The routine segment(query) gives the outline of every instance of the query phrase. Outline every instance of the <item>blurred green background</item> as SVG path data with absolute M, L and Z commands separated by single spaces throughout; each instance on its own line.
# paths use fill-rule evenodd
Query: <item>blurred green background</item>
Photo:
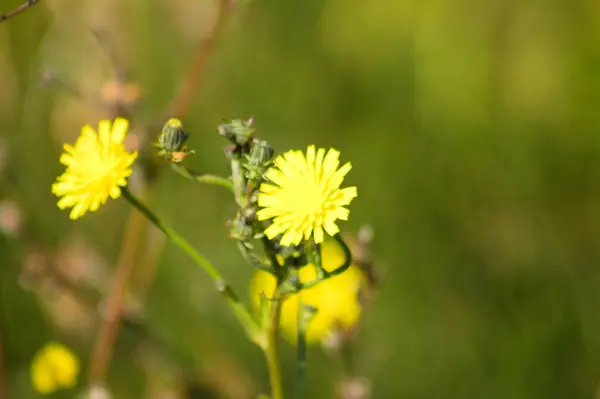
M 239 1 L 230 10 L 226 27 L 217 37 L 192 105 L 183 119 L 197 153 L 185 162 L 199 170 L 226 175 L 228 168 L 216 127 L 225 118 L 254 116 L 258 134 L 282 151 L 312 144 L 342 150 L 342 160 L 354 163 L 346 182 L 360 190 L 345 231 L 369 224 L 374 228 L 373 252 L 383 277 L 372 308 L 366 314 L 355 346 L 356 374 L 370 382 L 372 398 L 600 398 L 600 355 L 600 4 L 582 0 L 431 0 L 426 2 L 337 0 Z M 122 67 L 129 69 L 129 80 L 139 86 L 141 97 L 133 112 L 138 121 L 150 121 L 162 112 L 177 92 L 193 58 L 196 43 L 212 29 L 218 1 L 118 0 L 42 0 L 38 5 L 0 26 L 0 323 L 3 387 L 6 398 L 36 398 L 28 374 L 32 356 L 51 338 L 69 345 L 80 356 L 83 368 L 78 389 L 54 395 L 67 398 L 86 387 L 87 363 L 98 327 L 96 305 L 107 291 L 119 254 L 130 209 L 124 201 L 115 201 L 75 223 L 57 208 L 49 186 L 62 170 L 57 160 L 63 143 L 74 141 L 83 125 L 111 115 L 100 103 L 107 83 L 116 80 Z M 107 382 L 116 398 L 180 398 L 182 381 L 219 391 L 223 397 L 249 398 L 269 387 L 262 353 L 248 341 L 205 275 L 178 249 L 166 244 L 154 277 L 139 260 L 131 291 L 144 301 L 131 301 L 132 314 L 141 315 L 120 334 Z M 167 170 L 157 177 L 153 208 L 218 265 L 236 289 L 246 297 L 251 272 L 228 237 L 225 223 L 235 210 L 227 193 L 218 187 L 197 185 Z M 316 347 L 309 351 L 308 398 L 331 398 L 342 375 L 341 360 Z M 295 372 L 293 347 L 282 345 L 284 376 L 288 394 L 292 396 Z M 59 269 L 71 286 L 44 277 L 51 268 Z M 22 0 L 0 0 L 0 12 L 14 9 Z M 105 30 L 104 40 L 97 40 L 89 28 Z M 155 247 L 141 247 L 141 259 Z M 197 392 L 195 398 L 215 397 Z M 86 98 L 72 94 L 74 87 Z

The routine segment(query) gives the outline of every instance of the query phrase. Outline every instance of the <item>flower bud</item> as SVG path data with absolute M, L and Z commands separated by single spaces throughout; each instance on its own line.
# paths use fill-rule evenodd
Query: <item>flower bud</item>
M 274 154 L 272 147 L 265 141 L 259 140 L 255 140 L 250 151 L 250 154 L 246 156 L 247 160 L 245 167 L 247 171 L 246 176 L 248 179 L 252 180 L 262 176 L 266 168 L 269 164 Z
M 251 127 L 253 120 L 251 117 L 248 121 L 237 119 L 232 120 L 228 123 L 223 124 L 218 127 L 218 133 L 222 136 L 226 138 L 234 144 L 239 145 L 245 145 L 251 138 L 255 130 L 255 129 Z
M 187 140 L 189 136 L 189 134 L 183 130 L 182 124 L 180 120 L 174 118 L 170 118 L 164 126 L 161 133 L 159 137 L 159 144 L 160 148 L 167 151 L 176 152 L 181 151 Z
M 270 162 L 274 154 L 272 147 L 265 141 L 260 140 L 256 142 L 253 146 L 250 153 L 249 159 L 250 165 L 259 166 L 263 166 Z
M 172 162 L 181 162 L 188 154 L 194 151 L 187 151 L 187 147 L 185 144 L 189 136 L 189 135 L 183 128 L 181 121 L 175 118 L 171 118 L 164 125 L 156 145 L 159 150 L 159 155 L 164 155 L 166 159 Z

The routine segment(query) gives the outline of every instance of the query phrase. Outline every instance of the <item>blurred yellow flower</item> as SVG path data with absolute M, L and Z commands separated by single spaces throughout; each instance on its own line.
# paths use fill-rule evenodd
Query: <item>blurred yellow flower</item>
M 97 133 L 90 125 L 83 126 L 81 134 L 74 146 L 67 144 L 63 145 L 65 152 L 61 155 L 60 162 L 68 167 L 52 186 L 52 192 L 59 197 L 58 206 L 61 210 L 71 206 L 70 219 L 76 219 L 82 216 L 88 211 L 95 211 L 106 202 L 109 196 L 114 199 L 118 198 L 121 193 L 120 186 L 127 186 L 126 178 L 131 175 L 132 171 L 131 167 L 137 156 L 137 152 L 130 153 L 126 151 L 123 144 L 128 128 L 128 120 L 121 118 L 116 118 L 113 124 L 108 120 L 100 120 Z
M 32 362 L 30 371 L 33 387 L 38 393 L 46 395 L 54 392 L 60 389 L 72 388 L 76 385 L 79 372 L 79 361 L 72 351 L 60 343 L 54 342 L 49 342 L 37 352 Z
M 357 196 L 357 187 L 339 188 L 345 176 L 351 169 L 351 164 L 347 163 L 339 169 L 339 152 L 331 148 L 325 156 L 325 149 L 316 149 L 312 144 L 307 150 L 306 156 L 299 150 L 286 152 L 275 159 L 274 166 L 267 171 L 266 178 L 272 183 L 263 183 L 258 194 L 258 205 L 262 208 L 257 214 L 259 221 L 273 218 L 273 223 L 264 232 L 270 240 L 282 233 L 281 246 L 298 245 L 303 239 L 307 240 L 313 235 L 316 243 L 324 242 L 324 229 L 330 236 L 340 232 L 335 222 L 338 219 L 347 220 L 350 211 L 343 207 L 347 205 Z
M 313 344 L 329 338 L 334 334 L 337 327 L 350 328 L 358 321 L 361 311 L 358 295 L 360 289 L 366 282 L 364 274 L 354 263 L 344 272 L 298 294 L 290 295 L 283 304 L 281 316 L 281 328 L 285 338 L 292 343 L 296 343 L 297 333 L 297 316 L 298 306 L 297 295 L 301 295 L 303 304 L 315 307 L 318 311 L 309 324 L 306 337 L 308 343 Z M 276 284 L 275 279 L 271 274 L 258 270 L 253 276 L 250 287 L 251 297 L 253 306 L 258 309 L 260 305 L 260 296 L 263 292 L 268 298 L 273 292 Z M 324 244 L 322 250 L 323 267 L 329 272 L 344 263 L 344 252 L 334 243 L 328 240 Z M 314 280 L 316 276 L 314 267 L 310 264 L 300 269 L 300 279 L 303 283 Z

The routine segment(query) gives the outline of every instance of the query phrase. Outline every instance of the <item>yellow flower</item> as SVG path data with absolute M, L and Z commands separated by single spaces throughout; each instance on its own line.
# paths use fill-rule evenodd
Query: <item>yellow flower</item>
M 58 206 L 61 210 L 71 206 L 70 219 L 76 219 L 82 216 L 88 211 L 95 211 L 106 202 L 109 196 L 114 199 L 118 198 L 121 193 L 120 186 L 127 186 L 126 178 L 131 175 L 132 171 L 131 167 L 137 156 L 137 152 L 130 153 L 126 151 L 123 143 L 128 129 L 128 120 L 121 118 L 117 118 L 112 125 L 108 119 L 99 121 L 98 133 L 89 125 L 83 126 L 81 134 L 74 146 L 67 144 L 63 145 L 65 151 L 60 158 L 60 162 L 68 167 L 52 186 L 52 192 L 59 197 Z
M 336 219 L 347 220 L 350 211 L 345 208 L 357 194 L 357 187 L 339 188 L 345 175 L 351 170 L 351 164 L 347 163 L 338 170 L 340 152 L 331 148 L 325 156 L 325 149 L 315 150 L 315 146 L 308 146 L 306 156 L 300 151 L 288 151 L 274 160 L 275 167 L 269 168 L 265 177 L 272 183 L 263 183 L 258 194 L 258 204 L 262 209 L 257 214 L 259 221 L 273 218 L 273 223 L 264 232 L 270 240 L 282 233 L 281 246 L 298 245 L 303 239 L 307 240 L 313 235 L 316 243 L 323 243 L 324 235 L 323 230 L 332 236 L 340 231 L 335 223 Z
M 47 395 L 64 388 L 71 388 L 76 385 L 79 372 L 79 361 L 72 351 L 60 343 L 54 342 L 49 342 L 37 352 L 31 365 L 31 377 L 33 386 L 36 391 L 41 394 Z
M 298 306 L 297 295 L 301 295 L 303 304 L 315 307 L 318 311 L 309 324 L 306 337 L 308 343 L 317 343 L 330 337 L 338 326 L 346 329 L 352 327 L 358 320 L 361 310 L 358 295 L 359 290 L 367 282 L 363 273 L 354 263 L 344 272 L 298 294 L 291 295 L 283 302 L 281 317 L 281 329 L 286 339 L 295 344 L 297 335 L 297 316 Z M 254 307 L 258 309 L 260 305 L 260 296 L 263 292 L 268 298 L 272 295 L 276 282 L 274 277 L 267 272 L 256 271 L 251 281 L 250 290 Z M 335 244 L 328 240 L 322 247 L 322 259 L 324 268 L 329 272 L 344 262 L 344 252 Z M 316 279 L 315 271 L 313 266 L 309 264 L 300 270 L 300 281 L 304 283 Z

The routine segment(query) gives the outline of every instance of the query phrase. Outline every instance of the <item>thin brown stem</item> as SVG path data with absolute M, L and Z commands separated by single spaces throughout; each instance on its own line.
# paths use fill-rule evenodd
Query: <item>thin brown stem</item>
M 9 12 L 4 14 L 0 14 L 0 22 L 2 22 L 11 18 L 23 12 L 32 6 L 36 4 L 40 0 L 28 0 L 28 1 L 22 4 L 16 8 Z
M 142 214 L 132 209 L 129 218 L 128 226 L 122 244 L 120 259 L 117 266 L 116 273 L 106 304 L 105 319 L 97 338 L 92 355 L 90 367 L 90 379 L 92 383 L 100 383 L 104 382 L 114 347 L 124 309 L 125 295 L 128 283 L 131 277 L 135 262 L 135 256 L 145 228 L 147 224 Z M 191 66 L 181 85 L 180 90 L 169 105 L 168 116 L 174 116 L 183 117 L 189 110 L 193 98 L 202 79 L 206 60 L 212 51 L 216 39 L 225 24 L 230 0 L 221 0 L 217 18 L 213 30 L 198 42 Z M 150 276 L 151 280 L 158 262 L 160 250 L 164 243 L 164 238 L 161 236 L 156 243 L 158 249 L 151 258 L 147 259 L 151 264 L 145 264 L 151 271 Z M 146 187 L 146 201 L 151 195 Z M 153 181 L 149 181 L 147 185 L 152 185 Z M 146 281 L 147 286 L 151 281 Z
M 179 91 L 169 106 L 168 112 L 168 116 L 181 117 L 187 114 L 193 99 L 202 80 L 205 69 L 206 62 L 212 52 L 218 37 L 224 28 L 226 24 L 228 13 L 232 0 L 220 0 L 217 18 L 212 30 L 198 42 L 192 63 L 180 87 Z
M 108 367 L 111 360 L 125 306 L 126 291 L 135 263 L 135 257 L 145 224 L 145 218 L 139 213 L 134 211 L 129 214 L 129 218 L 123 240 L 114 278 L 106 303 L 103 322 L 96 339 L 91 359 L 89 379 L 93 383 L 104 383 Z

